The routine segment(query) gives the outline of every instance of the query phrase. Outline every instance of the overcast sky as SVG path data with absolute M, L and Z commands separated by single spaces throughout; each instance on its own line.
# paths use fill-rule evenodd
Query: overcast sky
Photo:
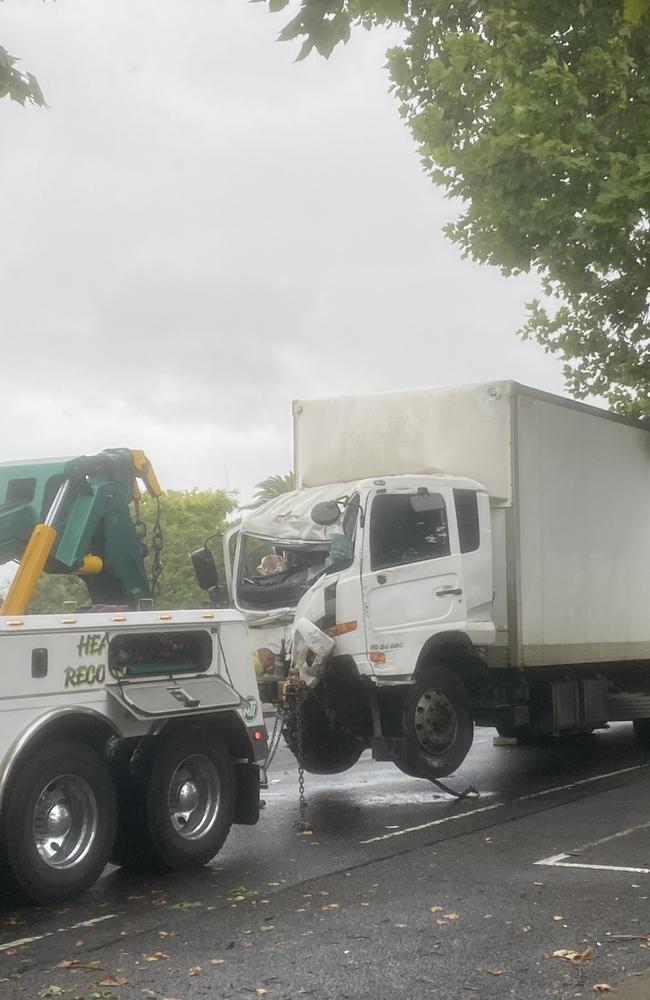
M 232 487 L 247 499 L 255 482 L 291 466 L 291 399 L 301 397 L 510 378 L 551 391 L 563 391 L 560 364 L 514 336 L 524 317 L 524 302 L 538 292 L 535 278 L 509 279 L 465 261 L 439 231 L 456 210 L 422 173 L 415 148 L 399 117 L 383 65 L 387 36 L 360 32 L 327 62 L 316 56 L 294 65 L 295 47 L 274 40 L 288 13 L 270 15 L 265 4 L 228 0 L 8 0 L 0 5 L 0 43 L 37 75 L 50 105 L 47 111 L 0 101 L 1 232 L 0 313 L 2 428 L 0 460 L 84 453 L 120 446 L 145 448 L 166 488 Z

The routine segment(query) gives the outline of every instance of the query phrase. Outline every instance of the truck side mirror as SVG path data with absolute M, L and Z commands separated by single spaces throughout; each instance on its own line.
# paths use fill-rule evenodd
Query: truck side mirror
M 202 590 L 208 591 L 219 587 L 219 577 L 218 573 L 211 550 L 205 546 L 190 553 L 196 578 L 199 585 Z
M 311 511 L 311 518 L 317 524 L 325 526 L 329 526 L 334 524 L 340 519 L 341 513 L 340 507 L 336 501 L 323 501 L 315 505 Z

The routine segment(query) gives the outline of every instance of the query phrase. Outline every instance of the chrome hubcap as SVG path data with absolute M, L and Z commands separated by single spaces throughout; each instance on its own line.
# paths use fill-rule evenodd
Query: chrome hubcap
M 198 754 L 186 758 L 178 765 L 169 784 L 168 797 L 168 808 L 171 821 L 176 832 L 185 839 L 195 840 L 205 836 L 214 825 L 219 811 L 220 797 L 220 784 L 218 772 L 212 760 L 206 756 Z
M 416 735 L 421 746 L 428 754 L 437 755 L 445 753 L 450 747 L 455 739 L 458 726 L 457 714 L 454 706 L 444 691 L 433 688 L 423 693 L 416 704 L 415 713 L 415 727 Z
M 87 855 L 97 834 L 98 810 L 95 795 L 89 784 L 77 775 L 63 775 L 56 778 L 43 789 L 35 805 L 33 820 L 33 842 L 42 860 L 51 868 L 66 869 L 78 864 Z

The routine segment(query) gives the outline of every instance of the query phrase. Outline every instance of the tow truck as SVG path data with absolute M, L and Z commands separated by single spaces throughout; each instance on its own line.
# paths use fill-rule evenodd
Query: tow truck
M 256 824 L 267 741 L 245 621 L 233 610 L 155 611 L 152 584 L 147 578 L 145 528 L 139 516 L 140 484 L 158 501 L 162 492 L 151 464 L 142 450 L 116 449 L 89 456 L 0 464 L 0 563 L 20 563 L 0 609 L 0 876 L 36 903 L 50 903 L 82 893 L 93 884 L 109 861 L 128 867 L 153 867 L 176 871 L 207 864 L 223 846 L 232 824 Z M 86 584 L 90 603 L 77 611 L 54 614 L 30 614 L 30 605 L 41 573 L 78 575 Z M 153 539 L 154 576 L 159 575 L 161 531 L 158 516 Z

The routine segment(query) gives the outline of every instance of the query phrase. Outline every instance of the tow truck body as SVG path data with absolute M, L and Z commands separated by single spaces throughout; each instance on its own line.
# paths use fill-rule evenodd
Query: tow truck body
M 232 823 L 255 823 L 259 815 L 259 789 L 267 743 L 245 622 L 237 612 L 213 610 L 154 611 L 153 592 L 145 571 L 143 528 L 137 515 L 138 478 L 155 498 L 161 494 L 155 475 L 144 453 L 120 449 L 95 456 L 0 465 L 0 563 L 19 557 L 20 565 L 0 611 L 0 870 L 34 901 L 49 902 L 81 893 L 96 879 L 109 859 L 129 867 L 152 866 L 178 870 L 206 863 L 223 845 Z M 90 610 L 44 615 L 29 614 L 29 603 L 41 572 L 80 574 L 89 589 Z

